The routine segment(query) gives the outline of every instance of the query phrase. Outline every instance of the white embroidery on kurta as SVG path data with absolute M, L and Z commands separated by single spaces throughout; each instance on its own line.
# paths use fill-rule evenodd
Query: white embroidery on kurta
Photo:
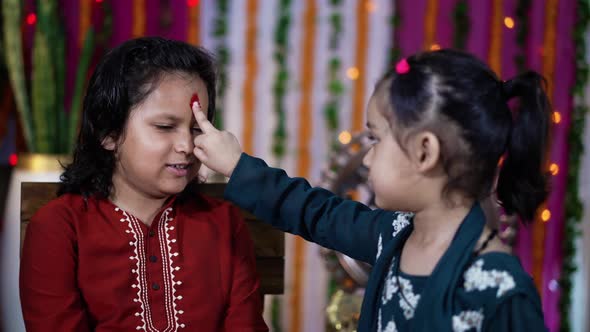
M 411 284 L 410 280 L 402 277 L 397 277 L 394 275 L 395 257 L 391 264 L 390 269 L 385 279 L 384 288 L 382 295 L 382 305 L 385 305 L 392 300 L 394 294 L 400 292 L 398 296 L 399 298 L 399 305 L 403 312 L 405 318 L 409 320 L 414 317 L 415 309 L 417 306 L 420 299 L 420 295 L 414 293 L 412 284 Z
M 496 295 L 498 298 L 511 289 L 515 288 L 515 282 L 513 277 L 506 271 L 490 270 L 483 270 L 482 268 L 484 263 L 483 259 L 479 259 L 464 273 L 464 287 L 466 291 L 470 291 L 477 290 L 482 291 L 488 288 L 498 288 Z
M 147 280 L 147 264 L 146 249 L 144 240 L 145 236 L 141 227 L 139 220 L 132 215 L 116 207 L 115 211 L 121 211 L 124 217 L 119 221 L 126 222 L 129 228 L 126 233 L 131 234 L 133 238 L 129 243 L 133 251 L 133 256 L 128 257 L 135 262 L 135 268 L 130 271 L 135 274 L 137 283 L 133 284 L 132 288 L 137 289 L 137 296 L 132 300 L 140 305 L 140 310 L 134 314 L 141 319 L 141 325 L 136 326 L 136 330 L 153 331 L 158 331 L 154 326 L 150 306 L 148 290 L 149 286 Z M 163 271 L 163 290 L 165 293 L 165 307 L 167 326 L 163 331 L 167 332 L 176 331 L 180 328 L 184 328 L 185 324 L 179 322 L 178 316 L 184 312 L 177 309 L 177 302 L 183 299 L 181 295 L 176 294 L 176 285 L 180 285 L 181 281 L 175 281 L 174 272 L 179 270 L 180 266 L 174 266 L 172 258 L 179 255 L 173 252 L 170 244 L 177 241 L 171 238 L 169 231 L 173 230 L 175 226 L 170 226 L 169 222 L 173 220 L 170 216 L 172 208 L 168 208 L 162 213 L 159 223 L 159 234 Z
M 481 331 L 482 325 L 484 318 L 482 309 L 478 311 L 462 311 L 459 315 L 454 315 L 452 319 L 453 325 L 453 332 L 465 332 L 471 329 L 475 329 L 477 332 Z
M 406 213 L 400 212 L 401 213 L 396 213 L 395 218 L 393 221 L 392 225 L 394 230 L 393 231 L 392 236 L 394 237 L 406 227 L 410 224 L 410 221 L 414 214 L 410 213 Z
M 377 250 L 376 261 L 379 258 L 382 252 L 382 236 L 380 233 L 379 237 Z

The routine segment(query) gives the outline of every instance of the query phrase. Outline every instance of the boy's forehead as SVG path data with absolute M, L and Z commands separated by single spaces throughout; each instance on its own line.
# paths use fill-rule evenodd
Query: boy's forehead
M 158 118 L 170 120 L 190 119 L 194 120 L 194 116 L 191 107 L 191 101 L 197 96 L 204 112 L 207 113 L 208 105 L 208 96 L 206 86 L 202 81 L 193 80 L 191 84 L 187 80 L 177 77 L 166 78 L 160 81 L 158 85 L 136 109 L 137 113 L 142 117 Z

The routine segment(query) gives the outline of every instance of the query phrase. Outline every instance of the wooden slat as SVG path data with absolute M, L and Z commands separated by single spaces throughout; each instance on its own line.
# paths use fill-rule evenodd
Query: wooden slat
M 284 290 L 284 233 L 258 220 L 251 214 L 243 210 L 242 211 L 244 217 L 254 244 L 256 257 L 257 267 L 261 281 L 261 285 L 260 289 L 262 294 L 282 294 Z M 59 184 L 57 183 L 23 182 L 21 185 L 21 246 L 24 238 L 26 228 L 31 218 L 38 209 L 56 197 L 56 194 Z M 220 183 L 212 184 L 200 184 L 195 188 L 197 192 L 207 195 L 211 197 L 223 199 L 223 193 L 226 184 Z

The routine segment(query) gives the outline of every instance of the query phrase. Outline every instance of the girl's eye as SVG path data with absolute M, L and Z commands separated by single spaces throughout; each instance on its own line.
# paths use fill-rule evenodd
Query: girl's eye
M 374 144 L 378 142 L 378 138 L 374 135 L 372 134 L 368 134 L 366 137 L 368 143 L 370 144 Z
M 200 128 L 196 127 L 195 127 L 191 129 L 194 134 L 198 135 L 202 134 L 202 130 Z

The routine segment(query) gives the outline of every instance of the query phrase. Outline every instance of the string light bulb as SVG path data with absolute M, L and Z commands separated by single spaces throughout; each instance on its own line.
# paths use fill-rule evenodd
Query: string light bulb
M 339 142 L 343 144 L 347 144 L 350 143 L 352 137 L 349 131 L 344 131 L 340 133 L 338 137 Z
M 560 112 L 556 111 L 554 111 L 553 114 L 552 119 L 555 124 L 559 124 L 561 121 L 561 116 Z
M 18 158 L 17 154 L 14 153 L 9 156 L 9 163 L 12 167 L 16 166 L 18 162 Z
M 37 17 L 35 13 L 29 13 L 26 18 L 26 22 L 28 25 L 32 25 L 36 23 Z
M 349 79 L 354 80 L 358 79 L 360 73 L 357 67 L 350 67 L 347 71 L 347 73 L 346 73 L 349 78 Z
M 544 222 L 548 222 L 551 217 L 551 213 L 548 209 L 544 209 L 541 214 L 541 220 Z
M 513 19 L 512 18 L 507 16 L 507 17 L 504 18 L 504 25 L 509 29 L 513 29 L 515 24 Z
M 558 174 L 559 170 L 559 167 L 556 163 L 552 163 L 549 168 L 550 173 L 554 176 Z
M 367 12 L 371 13 L 376 11 L 377 7 L 376 3 L 373 1 L 368 1 L 365 3 L 365 7 L 367 11 Z

